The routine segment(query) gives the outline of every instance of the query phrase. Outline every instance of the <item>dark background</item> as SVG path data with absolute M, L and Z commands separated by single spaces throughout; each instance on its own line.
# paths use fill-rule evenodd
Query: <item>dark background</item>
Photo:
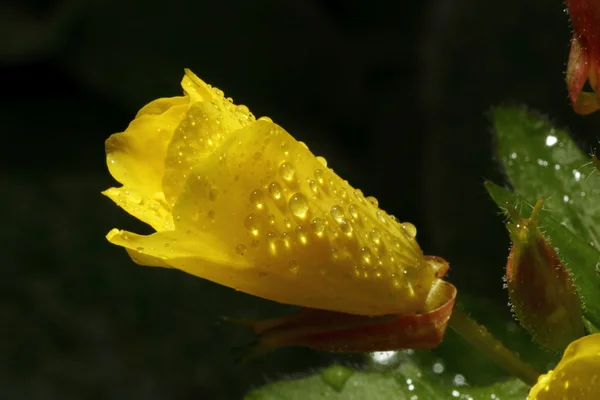
M 506 304 L 501 278 L 509 244 L 498 212 L 481 186 L 484 178 L 502 181 L 502 171 L 494 158 L 489 109 L 498 103 L 525 104 L 571 130 L 585 152 L 596 144 L 599 117 L 576 117 L 567 103 L 564 75 L 571 29 L 561 1 L 533 0 L 342 1 L 294 0 L 231 1 L 81 0 L 3 0 L 0 4 L 1 172 L 0 367 L 0 399 L 238 399 L 251 388 L 276 379 L 307 373 L 336 359 L 359 363 L 360 357 L 333 356 L 302 349 L 285 349 L 237 367 L 230 350 L 252 338 L 240 328 L 219 324 L 219 316 L 262 317 L 284 313 L 288 308 L 248 296 L 173 270 L 145 268 L 133 264 L 122 249 L 107 243 L 104 236 L 113 226 L 146 233 L 147 229 L 99 193 L 115 183 L 105 168 L 104 141 L 110 134 L 124 129 L 140 107 L 155 98 L 178 95 L 184 66 L 260 115 L 268 115 L 329 162 L 338 173 L 367 194 L 376 196 L 385 210 L 417 225 L 423 250 L 446 258 L 453 264 L 449 277 L 461 290 Z

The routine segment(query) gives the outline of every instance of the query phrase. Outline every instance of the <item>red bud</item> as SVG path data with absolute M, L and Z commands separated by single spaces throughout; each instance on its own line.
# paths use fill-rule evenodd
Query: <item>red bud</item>
M 561 261 L 556 251 L 539 229 L 537 222 L 543 203 L 543 197 L 536 204 L 529 219 L 521 218 L 516 210 L 507 203 L 512 219 L 507 225 L 513 245 L 509 255 L 506 270 L 506 280 L 513 309 L 522 326 L 529 331 L 535 340 L 542 345 L 558 352 L 562 352 L 570 342 L 584 335 L 581 304 L 568 269 Z
M 600 109 L 599 81 L 600 75 L 600 0 L 566 0 L 574 31 L 568 61 L 566 78 L 570 100 L 575 111 L 580 114 L 588 114 Z M 591 88 L 596 93 L 581 92 L 586 81 L 589 81 Z

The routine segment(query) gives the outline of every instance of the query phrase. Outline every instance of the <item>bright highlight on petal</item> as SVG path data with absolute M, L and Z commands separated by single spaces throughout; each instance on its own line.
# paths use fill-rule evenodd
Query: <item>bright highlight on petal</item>
M 529 400 L 579 399 L 588 400 L 600 399 L 600 334 L 593 334 L 577 340 L 570 344 L 565 351 L 561 360 L 555 369 L 539 377 L 537 384 L 530 390 Z
M 448 303 L 444 316 L 449 314 L 454 295 L 452 290 L 442 291 L 444 298 L 431 300 L 448 266 L 435 257 L 425 257 L 415 239 L 416 229 L 412 224 L 400 222 L 379 208 L 376 199 L 364 195 L 334 173 L 323 157 L 315 157 L 305 145 L 267 118 L 255 119 L 246 106 L 237 106 L 218 89 L 206 84 L 187 70 L 182 85 L 186 96 L 154 101 L 143 108 L 125 132 L 114 135 L 107 141 L 107 158 L 110 171 L 124 187 L 108 189 L 105 194 L 131 214 L 152 226 L 157 232 L 146 237 L 115 229 L 107 236 L 110 242 L 126 248 L 134 261 L 144 265 L 171 267 L 259 297 L 305 307 L 366 316 L 410 316 L 430 313 Z M 445 326 L 435 313 L 438 326 Z

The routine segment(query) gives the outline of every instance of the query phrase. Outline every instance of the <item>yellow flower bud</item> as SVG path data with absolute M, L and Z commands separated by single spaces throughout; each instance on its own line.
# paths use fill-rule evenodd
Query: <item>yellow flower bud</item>
M 144 107 L 125 131 L 111 136 L 106 143 L 107 161 L 110 172 L 123 186 L 103 192 L 129 213 L 152 226 L 157 232 L 146 236 L 114 229 L 106 236 L 110 242 L 125 247 L 134 261 L 142 265 L 171 267 L 250 294 L 283 303 L 367 316 L 419 314 L 429 312 L 427 298 L 445 272 L 439 263 L 425 257 L 415 239 L 416 229 L 412 224 L 400 222 L 379 208 L 374 198 L 365 196 L 329 169 L 325 160 L 312 154 L 305 144 L 296 140 L 268 118 L 255 119 L 246 106 L 237 106 L 219 90 L 206 84 L 187 70 L 182 82 L 185 96 L 156 100 Z
M 557 399 L 588 400 L 600 399 L 600 334 L 593 334 L 579 339 L 571 343 L 565 351 L 561 360 L 555 369 L 539 377 L 538 381 L 529 394 L 528 400 L 553 400 Z

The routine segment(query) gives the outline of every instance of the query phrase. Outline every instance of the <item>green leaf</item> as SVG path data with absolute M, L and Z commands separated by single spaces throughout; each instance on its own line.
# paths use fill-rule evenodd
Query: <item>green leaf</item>
M 596 265 L 600 259 L 600 252 L 580 239 L 562 224 L 554 219 L 555 213 L 542 210 L 540 217 L 540 225 L 552 244 L 557 250 L 561 259 L 571 271 L 584 307 L 584 316 L 596 327 L 600 326 L 600 278 L 596 272 Z M 522 217 L 527 218 L 530 212 L 530 207 L 523 207 L 523 198 L 491 182 L 486 182 L 486 188 L 495 202 L 503 210 L 507 201 L 519 210 Z M 524 199 L 531 205 L 535 200 L 535 198 Z
M 507 175 L 515 193 L 530 202 L 534 202 L 541 196 L 545 197 L 544 208 L 551 212 L 553 219 L 566 227 L 587 244 L 600 248 L 600 175 L 594 166 L 591 157 L 581 151 L 565 131 L 557 129 L 541 118 L 520 108 L 510 107 L 500 107 L 493 111 L 493 120 L 498 140 L 498 158 L 502 160 Z
M 320 373 L 305 378 L 279 381 L 251 392 L 245 400 L 307 400 L 322 399 L 357 400 L 367 399 L 371 400 L 436 399 L 489 399 L 500 398 L 504 400 L 522 400 L 526 398 L 528 391 L 528 386 L 518 380 L 512 379 L 500 382 L 484 387 L 474 387 L 464 386 L 444 385 L 437 381 L 408 358 L 407 353 L 401 353 L 404 358 L 399 366 L 393 370 L 385 372 L 366 372 L 354 371 L 348 368 L 335 365 L 324 370 Z M 345 372 L 345 384 L 341 387 L 336 383 L 332 384 L 328 377 L 331 369 L 339 370 L 341 367 Z

